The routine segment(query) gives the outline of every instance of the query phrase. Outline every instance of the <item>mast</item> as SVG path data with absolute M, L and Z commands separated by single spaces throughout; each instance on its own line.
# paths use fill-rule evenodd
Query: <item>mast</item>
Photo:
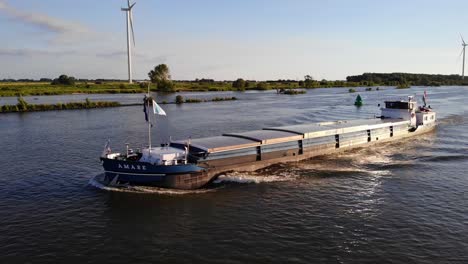
M 151 122 L 148 122 L 148 134 L 149 150 L 150 155 L 151 153 Z M 148 87 L 147 100 L 147 108 L 148 110 L 146 111 L 149 111 L 149 103 L 150 99 L 149 101 L 150 95 L 150 83 L 148 83 Z M 148 116 L 149 121 L 150 121 L 150 117 Z

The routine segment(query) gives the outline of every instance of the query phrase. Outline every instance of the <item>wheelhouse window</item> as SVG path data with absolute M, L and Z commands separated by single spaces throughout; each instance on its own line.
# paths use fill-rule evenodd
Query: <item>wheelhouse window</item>
M 395 102 L 385 102 L 386 106 L 386 108 L 393 109 L 412 109 L 412 104 L 408 102 L 403 102 L 397 101 Z

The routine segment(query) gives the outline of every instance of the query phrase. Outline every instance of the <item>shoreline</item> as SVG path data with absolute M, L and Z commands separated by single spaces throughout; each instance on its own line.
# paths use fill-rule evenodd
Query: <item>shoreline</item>
M 148 90 L 141 89 L 143 90 L 125 90 L 98 90 L 66 92 L 67 91 L 56 91 L 34 92 L 30 92 L 18 91 L 14 93 L 6 93 L 2 92 L 0 85 L 0 97 L 17 97 L 18 95 L 25 96 L 47 96 L 70 95 L 81 95 L 104 94 L 146 94 Z M 177 89 L 176 91 L 170 92 L 160 91 L 156 89 L 150 89 L 150 92 L 155 92 L 169 94 L 173 94 L 191 92 L 200 92 L 204 93 L 215 92 L 234 92 L 257 91 L 271 91 L 283 89 L 286 90 L 304 90 L 326 88 L 348 88 L 346 87 L 319 87 L 311 88 L 299 87 L 294 88 L 262 89 L 248 89 L 244 90 L 230 89 L 219 89 L 215 90 L 209 89 Z
M 26 95 L 36 96 L 47 95 L 82 94 L 117 94 L 146 93 L 148 88 L 153 92 L 210 92 L 223 91 L 276 90 L 330 88 L 384 87 L 391 87 L 424 86 L 428 87 L 451 86 L 468 86 L 468 80 L 464 80 L 462 76 L 454 74 L 401 73 L 397 72 L 389 73 L 376 73 L 369 72 L 358 75 L 347 76 L 344 80 L 315 80 L 311 75 L 305 75 L 303 79 L 252 80 L 239 78 L 235 80 L 217 80 L 204 78 L 192 80 L 168 80 L 170 85 L 166 86 L 145 80 L 136 81 L 130 84 L 123 80 L 115 79 L 76 79 L 62 74 L 58 79 L 42 78 L 38 80 L 30 79 L 6 79 L 0 80 L 0 97 Z
M 79 82 L 74 85 L 54 85 L 44 82 L 0 82 L 0 97 L 29 96 L 69 95 L 96 94 L 132 94 L 147 93 L 147 83 L 135 83 L 131 84 L 120 82 L 112 82 L 96 84 L 95 83 Z M 247 81 L 244 87 L 239 88 L 233 86 L 232 82 L 225 81 L 207 82 L 173 81 L 175 87 L 173 91 L 163 91 L 154 86 L 150 87 L 150 92 L 158 92 L 171 94 L 183 92 L 226 92 L 230 91 L 239 92 L 247 91 L 292 90 L 304 90 L 322 88 L 340 88 L 359 87 L 364 86 L 358 83 L 351 83 L 330 81 L 324 82 L 314 82 L 314 86 L 307 86 L 297 81 L 275 81 L 267 82 Z
M 56 103 L 58 104 L 30 104 L 25 101 L 22 97 L 18 97 L 18 104 L 14 105 L 6 105 L 0 106 L 0 114 L 13 113 L 43 112 L 50 111 L 77 110 L 95 109 L 104 108 L 124 107 L 137 106 L 143 106 L 143 103 L 121 103 L 113 101 L 101 101 L 93 102 L 88 99 L 84 102 Z M 182 101 L 166 102 L 159 102 L 157 103 L 163 105 L 172 104 L 177 104 L 175 105 L 198 103 L 218 102 L 239 100 L 235 97 L 217 97 L 209 99 L 203 100 L 187 98 L 182 98 Z
M 172 92 L 166 92 L 155 89 L 150 89 L 150 92 L 155 93 L 172 94 L 196 92 L 205 93 L 228 92 L 239 92 L 256 91 L 260 92 L 269 91 L 277 91 L 281 90 L 290 91 L 304 91 L 318 89 L 339 89 L 374 88 L 382 88 L 386 89 L 390 88 L 401 89 L 407 89 L 413 87 L 426 87 L 430 88 L 453 87 L 467 87 L 463 85 L 454 85 L 432 86 L 415 85 L 402 87 L 386 85 L 381 85 L 369 86 L 362 85 L 358 86 L 328 86 L 308 88 L 306 87 L 282 88 L 261 89 L 253 88 L 248 88 L 244 90 L 230 89 L 178 89 Z M 135 89 L 111 89 L 80 91 L 53 91 L 53 88 L 49 91 L 32 92 L 26 91 L 6 92 L 3 90 L 0 84 L 0 98 L 23 96 L 51 96 L 74 95 L 87 95 L 100 94 L 104 95 L 117 94 L 146 94 L 148 90 L 142 89 L 141 90 Z

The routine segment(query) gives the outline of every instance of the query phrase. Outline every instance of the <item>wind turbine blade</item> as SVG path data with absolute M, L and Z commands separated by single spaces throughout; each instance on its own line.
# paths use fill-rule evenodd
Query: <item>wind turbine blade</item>
M 130 9 L 130 0 L 127 0 L 128 6 Z
M 460 33 L 460 36 L 462 40 L 463 45 L 467 45 L 466 44 L 464 40 L 462 35 Z
M 131 31 L 133 41 L 134 47 L 135 45 L 135 39 L 134 34 L 133 23 L 133 19 L 132 12 L 130 9 L 129 14 L 129 16 Z
M 129 9 L 132 9 L 133 7 L 136 3 L 137 2 L 133 3 L 130 7 L 129 5 Z
M 464 48 L 462 48 L 462 49 L 459 56 L 458 55 L 459 59 L 462 55 L 464 51 Z

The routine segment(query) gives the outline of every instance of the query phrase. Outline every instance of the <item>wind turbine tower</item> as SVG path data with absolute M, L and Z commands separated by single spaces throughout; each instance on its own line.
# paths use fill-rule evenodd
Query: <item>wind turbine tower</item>
M 128 65 L 128 81 L 131 85 L 132 81 L 132 44 L 130 39 L 131 37 L 133 41 L 133 45 L 135 45 L 135 40 L 134 35 L 133 24 L 132 9 L 136 3 L 130 4 L 130 0 L 126 0 L 128 5 L 126 8 L 121 8 L 121 11 L 127 12 L 126 13 L 127 37 L 127 45 Z
M 468 44 L 466 44 L 462 36 L 460 35 L 462 42 L 462 48 L 463 46 L 462 51 L 463 56 L 462 67 L 462 80 L 464 79 L 464 75 L 465 63 L 465 50 L 467 45 L 468 47 Z

